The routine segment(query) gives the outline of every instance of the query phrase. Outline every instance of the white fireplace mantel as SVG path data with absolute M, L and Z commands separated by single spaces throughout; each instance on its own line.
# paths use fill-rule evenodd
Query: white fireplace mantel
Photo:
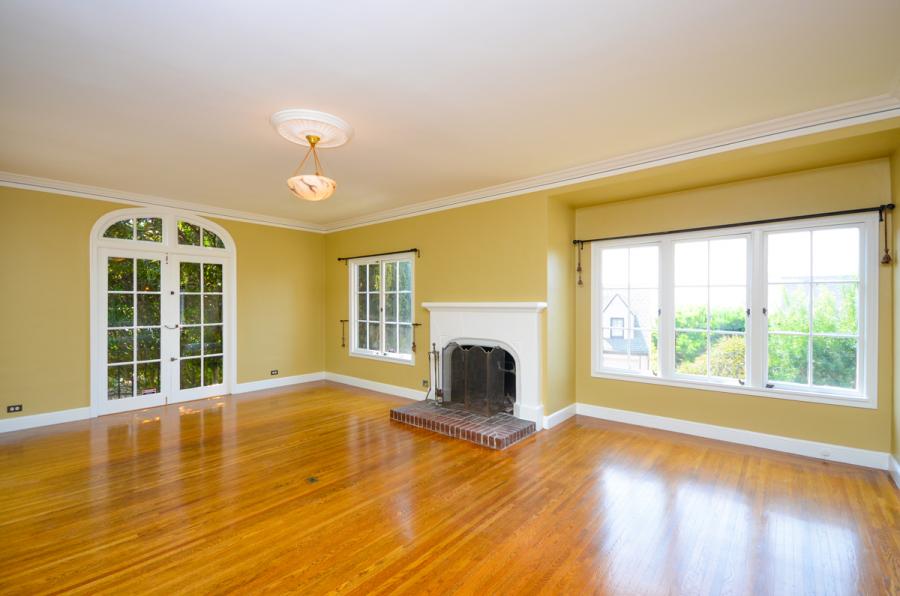
M 440 350 L 450 342 L 478 345 L 499 345 L 512 354 L 516 361 L 516 379 L 517 383 L 515 413 L 517 417 L 535 422 L 537 430 L 542 428 L 543 408 L 541 398 L 541 381 L 542 335 L 541 314 L 547 307 L 546 302 L 426 302 L 421 305 L 430 312 L 430 342 Z M 440 379 L 432 379 L 433 387 L 442 386 Z

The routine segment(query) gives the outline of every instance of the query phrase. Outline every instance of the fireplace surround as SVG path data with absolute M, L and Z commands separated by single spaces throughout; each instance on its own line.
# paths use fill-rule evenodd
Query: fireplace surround
M 546 308 L 545 302 L 426 302 L 421 305 L 430 312 L 430 342 L 440 350 L 452 343 L 464 346 L 500 347 L 511 355 L 515 362 L 515 403 L 512 410 L 515 417 L 534 422 L 537 429 L 542 429 L 543 408 L 541 398 L 542 367 L 541 362 L 543 336 L 541 314 Z M 438 366 L 437 377 L 431 379 L 433 387 L 445 387 L 442 370 Z

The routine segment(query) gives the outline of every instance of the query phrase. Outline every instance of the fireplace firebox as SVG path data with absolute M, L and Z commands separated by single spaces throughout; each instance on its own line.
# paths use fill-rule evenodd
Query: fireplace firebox
M 461 409 L 489 416 L 499 413 L 513 414 L 516 397 L 516 366 L 515 357 L 499 346 L 463 345 L 453 342 L 445 346 L 442 353 L 443 373 L 443 406 Z

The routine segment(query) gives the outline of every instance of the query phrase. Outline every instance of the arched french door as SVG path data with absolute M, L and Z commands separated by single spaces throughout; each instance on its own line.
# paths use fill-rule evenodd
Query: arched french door
M 181 211 L 143 208 L 119 210 L 105 215 L 93 228 L 91 254 L 91 406 L 94 416 L 228 394 L 235 381 L 235 247 L 229 233 L 215 223 Z

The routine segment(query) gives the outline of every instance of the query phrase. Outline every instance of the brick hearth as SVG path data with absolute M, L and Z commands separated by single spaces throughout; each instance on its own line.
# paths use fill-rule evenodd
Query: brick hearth
M 392 420 L 428 430 L 448 436 L 465 440 L 494 449 L 502 450 L 520 441 L 535 432 L 534 422 L 517 418 L 509 414 L 501 413 L 488 417 L 467 411 L 437 406 L 432 400 L 392 409 L 390 415 Z

